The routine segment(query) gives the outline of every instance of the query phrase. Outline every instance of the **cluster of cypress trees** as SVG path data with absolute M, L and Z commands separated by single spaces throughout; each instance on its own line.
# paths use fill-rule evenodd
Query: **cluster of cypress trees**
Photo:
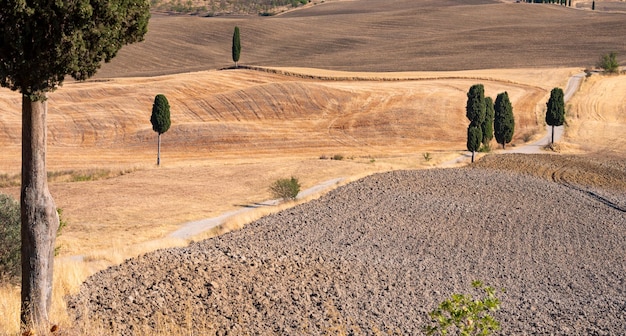
M 467 133 L 467 149 L 472 152 L 472 162 L 474 162 L 475 152 L 480 149 L 481 143 L 485 148 L 489 148 L 489 144 L 495 135 L 496 140 L 505 148 L 505 144 L 510 142 L 514 133 L 514 118 L 511 104 L 507 92 L 499 93 L 495 102 L 489 97 L 485 97 L 484 92 L 484 86 L 481 84 L 474 84 L 469 90 L 467 94 L 466 115 L 470 122 Z

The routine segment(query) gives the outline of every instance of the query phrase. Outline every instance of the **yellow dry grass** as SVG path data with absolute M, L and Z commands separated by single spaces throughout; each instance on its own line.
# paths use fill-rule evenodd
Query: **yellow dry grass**
M 500 91 L 508 91 L 515 109 L 519 144 L 523 133 L 541 129 L 544 102 L 551 87 L 562 85 L 576 69 L 535 70 L 531 69 L 412 73 L 350 73 L 312 69 L 278 69 L 282 74 L 248 70 L 203 72 L 150 78 L 117 79 L 104 82 L 73 83 L 50 95 L 48 168 L 52 171 L 71 169 L 106 169 L 133 173 L 98 181 L 52 183 L 51 190 L 69 223 L 60 240 L 63 255 L 79 254 L 157 239 L 174 230 L 180 223 L 213 216 L 270 198 L 268 187 L 277 178 L 297 176 L 306 188 L 331 178 L 352 176 L 389 169 L 422 167 L 444 161 L 465 149 L 465 94 L 471 85 L 478 82 L 485 84 L 487 94 L 493 97 Z M 172 127 L 163 137 L 163 167 L 155 169 L 155 134 L 148 123 L 152 100 L 155 93 L 165 93 L 172 107 Z M 8 148 L 0 159 L 0 172 L 18 173 L 19 159 L 16 140 L 6 136 L 1 138 Z M 19 105 L 14 102 L 2 114 L 8 129 L 19 129 Z M 8 102 L 15 99 L 15 92 L 1 91 L 0 99 Z M 319 160 L 321 155 L 330 156 L 342 154 L 346 160 Z M 18 187 L 2 190 L 17 197 Z M 433 160 L 427 163 L 422 157 L 425 152 L 431 153 Z
M 626 75 L 603 76 L 593 75 L 584 82 L 579 92 L 567 106 L 566 117 L 567 124 L 565 140 L 575 149 L 580 148 L 585 151 L 600 152 L 622 156 L 626 155 L 626 96 Z
M 404 1 L 391 3 L 375 1 L 316 6 L 314 19 L 301 12 L 267 20 L 258 18 L 214 19 L 154 16 L 145 43 L 124 48 L 112 63 L 104 66 L 97 81 L 68 84 L 50 96 L 48 168 L 52 171 L 111 171 L 113 178 L 82 182 L 52 182 L 51 191 L 69 224 L 60 239 L 62 256 L 56 260 L 52 321 L 69 327 L 63 296 L 75 292 L 87 275 L 128 258 L 159 248 L 186 245 L 185 241 L 162 238 L 183 222 L 213 216 L 270 198 L 268 185 L 277 178 L 297 176 L 306 188 L 335 177 L 358 177 L 384 170 L 429 167 L 452 158 L 465 150 L 465 93 L 472 84 L 483 83 L 489 96 L 508 90 L 516 116 L 516 145 L 527 135 L 541 133 L 547 96 L 552 87 L 565 85 L 568 77 L 582 68 L 544 68 L 565 64 L 586 66 L 618 38 L 624 27 L 621 14 L 594 14 L 557 7 L 504 4 L 445 6 L 424 12 L 420 6 L 433 6 L 437 1 Z M 594 75 L 568 105 L 567 145 L 589 151 L 610 151 L 623 156 L 626 150 L 623 137 L 626 87 L 624 76 L 599 78 Z M 16 175 L 20 168 L 20 95 L 2 88 L 0 94 L 0 174 Z M 157 77 L 115 78 L 119 76 L 166 74 L 228 66 L 232 26 L 241 25 L 244 42 L 243 63 L 280 65 L 268 72 L 246 70 L 193 72 Z M 155 168 L 156 137 L 149 123 L 152 100 L 157 93 L 166 94 L 172 107 L 172 128 L 163 137 L 163 167 Z M 7 285 L 0 288 L 0 333 L 19 333 L 19 288 Z M 338 69 L 378 70 L 538 66 L 542 68 L 430 72 L 348 72 L 290 67 L 296 64 Z M 201 239 L 240 227 L 249 221 L 292 204 L 247 213 L 193 239 Z M 547 23 L 568 30 L 558 35 L 518 34 L 538 26 L 545 30 Z M 491 19 L 479 32 L 474 21 L 450 19 L 460 16 Z M 482 39 L 487 34 L 492 44 L 467 45 L 467 39 Z M 162 334 L 183 332 L 164 321 Z M 320 156 L 344 155 L 343 161 L 319 160 Z M 93 335 L 103 331 L 96 325 L 84 327 Z M 67 255 L 85 255 L 84 261 L 72 261 Z M 0 189 L 17 197 L 18 187 Z M 342 21 L 332 13 L 335 8 L 343 11 Z M 434 158 L 427 163 L 422 156 L 427 152 Z M 567 61 L 555 56 L 571 53 Z M 554 54 L 545 53 L 547 44 Z M 571 55 L 572 47 L 581 50 Z
M 185 245 L 185 241 L 161 239 L 184 222 L 212 216 L 271 198 L 268 187 L 276 178 L 297 176 L 306 188 L 331 178 L 362 176 L 383 170 L 430 167 L 464 152 L 466 120 L 464 115 L 465 93 L 473 83 L 483 83 L 489 96 L 507 90 L 512 99 L 517 123 L 515 142 L 520 144 L 523 132 L 535 133 L 542 127 L 545 102 L 551 87 L 564 85 L 568 77 L 581 69 L 533 69 L 403 73 L 364 73 L 295 68 L 274 68 L 274 73 L 248 70 L 203 72 L 151 78 L 116 79 L 104 82 L 72 83 L 50 96 L 49 166 L 52 170 L 81 169 L 104 169 L 127 172 L 116 177 L 94 181 L 51 183 L 51 190 L 69 223 L 60 240 L 62 255 L 85 255 L 83 263 L 60 258 L 58 264 L 53 319 L 64 325 L 69 324 L 62 296 L 73 292 L 87 275 L 128 258 L 159 248 Z M 590 143 L 591 134 L 606 133 L 607 127 L 617 133 L 624 121 L 619 118 L 621 96 L 599 97 L 608 87 L 620 92 L 623 77 L 591 78 L 571 103 L 570 111 L 577 111 L 568 131 L 569 142 Z M 7 149 L 0 158 L 0 172 L 16 173 L 19 165 L 19 147 L 13 133 L 19 130 L 19 108 L 14 93 L 1 91 L 0 100 L 8 102 L 3 113 L 4 137 L 0 137 Z M 172 106 L 172 129 L 164 135 L 163 168 L 154 167 L 154 135 L 148 122 L 152 98 L 155 93 L 166 93 Z M 281 207 L 272 207 L 245 214 L 193 239 L 200 239 L 231 230 Z M 14 287 L 0 288 L 0 307 L 12 323 L 17 323 L 19 294 Z M 595 136 L 594 148 L 606 148 L 615 141 Z M 330 156 L 342 154 L 345 160 L 320 160 L 319 155 Z M 598 125 L 592 128 L 575 125 L 594 119 Z M 14 187 L 0 190 L 17 196 L 19 190 Z M 17 330 L 18 325 L 1 325 L 4 330 Z M 423 157 L 426 151 L 434 158 L 427 163 Z M 616 151 L 623 151 L 625 144 L 617 142 Z

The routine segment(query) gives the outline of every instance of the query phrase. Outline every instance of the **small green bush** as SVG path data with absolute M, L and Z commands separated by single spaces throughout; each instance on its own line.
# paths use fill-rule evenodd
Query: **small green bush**
M 0 282 L 8 281 L 12 282 L 17 280 L 21 275 L 21 223 L 20 204 L 8 195 L 0 194 Z M 62 209 L 58 208 L 57 212 L 59 216 L 59 227 L 57 230 L 57 238 L 61 233 L 62 229 L 68 224 L 62 216 Z M 61 246 L 57 246 L 54 251 L 55 257 L 60 252 Z
M 491 148 L 490 144 L 483 144 L 479 149 L 478 151 L 483 153 L 487 153 L 491 152 Z
M 472 286 L 485 292 L 485 297 L 481 300 L 475 299 L 470 295 L 454 294 L 448 299 L 442 302 L 436 309 L 429 313 L 434 325 L 428 325 L 424 327 L 424 332 L 428 335 L 447 335 L 451 332 L 460 335 L 488 335 L 500 328 L 500 323 L 490 315 L 490 312 L 495 311 L 500 309 L 500 301 L 495 295 L 495 291 L 492 287 L 484 286 L 482 282 L 478 281 L 473 281 Z
M 279 198 L 285 200 L 294 200 L 297 196 L 300 191 L 300 185 L 299 181 L 294 176 L 289 179 L 280 179 L 274 182 L 270 187 L 270 189 L 274 197 Z
M 4 194 L 0 194 L 0 281 L 13 280 L 19 277 L 21 272 L 20 258 L 21 238 L 21 230 L 20 207 L 19 203 L 9 196 Z
M 340 154 L 336 154 L 331 158 L 334 160 L 343 160 L 344 158 L 344 156 Z
M 427 152 L 428 153 L 424 153 L 423 156 L 426 162 L 430 161 L 432 158 L 431 154 Z
M 601 68 L 603 69 L 605 73 L 614 74 L 612 73 L 617 73 L 619 69 L 619 64 L 617 61 L 617 53 L 615 52 L 610 52 L 610 53 L 602 55 L 597 63 L 597 67 Z

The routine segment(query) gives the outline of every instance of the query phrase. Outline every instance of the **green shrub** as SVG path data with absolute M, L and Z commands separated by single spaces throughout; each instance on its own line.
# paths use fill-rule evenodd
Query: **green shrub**
M 601 68 L 607 73 L 617 73 L 619 69 L 619 64 L 617 61 L 617 53 L 615 52 L 610 52 L 610 53 L 603 55 L 602 55 L 597 63 L 597 67 Z
M 488 335 L 493 331 L 499 330 L 500 324 L 490 314 L 491 311 L 497 311 L 500 307 L 500 301 L 495 295 L 495 290 L 491 287 L 485 286 L 479 281 L 473 281 L 472 286 L 477 289 L 482 289 L 485 293 L 485 297 L 481 300 L 475 299 L 470 295 L 454 294 L 448 299 L 442 302 L 436 309 L 429 313 L 434 326 L 428 325 L 423 328 L 427 335 L 446 335 L 451 332 L 456 332 L 460 335 Z
M 491 146 L 488 142 L 487 144 L 483 144 L 479 149 L 478 151 L 482 153 L 487 153 L 491 152 Z
M 0 282 L 7 281 L 16 281 L 21 275 L 21 225 L 20 204 L 10 196 L 4 194 L 0 194 Z M 59 216 L 59 227 L 57 231 L 57 238 L 61 233 L 62 229 L 68 224 L 62 216 L 62 209 L 58 208 L 57 212 Z M 56 246 L 54 252 L 57 256 L 62 247 Z
M 331 158 L 334 160 L 343 160 L 344 158 L 344 156 L 340 154 L 336 154 Z
M 14 280 L 20 276 L 21 272 L 20 258 L 21 238 L 21 230 L 20 207 L 19 203 L 9 196 L 4 194 L 0 194 L 0 281 L 10 280 Z
M 427 152 L 428 153 L 424 153 L 423 156 L 426 162 L 430 161 L 432 158 L 431 154 Z
M 270 189 L 274 197 L 279 198 L 285 200 L 294 200 L 297 196 L 300 191 L 300 185 L 298 179 L 292 177 L 289 179 L 280 179 L 276 181 L 271 185 Z

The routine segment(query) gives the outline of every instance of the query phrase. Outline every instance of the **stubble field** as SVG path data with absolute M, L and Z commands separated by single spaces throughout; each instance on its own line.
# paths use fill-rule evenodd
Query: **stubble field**
M 124 48 L 112 63 L 105 65 L 94 82 L 68 84 L 50 96 L 48 168 L 63 177 L 73 171 L 90 176 L 101 174 L 113 177 L 84 182 L 54 182 L 50 190 L 70 223 L 59 240 L 63 257 L 103 250 L 109 255 L 121 247 L 162 237 L 183 222 L 216 215 L 270 198 L 268 184 L 280 177 L 298 176 L 305 188 L 335 177 L 356 177 L 387 170 L 430 167 L 464 153 L 467 122 L 464 111 L 467 88 L 476 83 L 484 83 L 489 96 L 508 90 L 516 116 L 515 146 L 536 138 L 542 133 L 545 102 L 552 87 L 565 85 L 569 76 L 593 65 L 600 54 L 613 50 L 625 55 L 623 13 L 603 13 L 549 6 L 478 1 L 338 1 L 274 17 L 207 18 L 154 15 L 146 42 Z M 587 79 L 568 107 L 568 124 L 561 150 L 592 155 L 575 157 L 585 165 L 601 162 L 610 169 L 590 179 L 611 178 L 593 192 L 622 183 L 626 150 L 624 141 L 626 88 L 625 76 L 601 77 L 595 75 Z M 0 173 L 6 173 L 9 185 L 19 171 L 20 96 L 4 89 L 0 93 L 0 143 L 4 151 L 0 157 Z M 172 128 L 163 137 L 163 167 L 155 168 L 156 136 L 148 123 L 153 96 L 158 93 L 165 93 L 172 106 Z M 543 166 L 506 160 L 497 164 L 509 170 L 560 176 L 572 163 L 550 158 Z M 231 70 L 214 71 L 230 65 L 230 40 L 234 25 L 242 27 L 242 64 L 269 67 L 278 71 Z M 610 191 L 612 202 L 623 207 L 623 194 Z M 18 187 L 2 187 L 0 191 L 18 196 Z M 343 155 L 345 160 L 320 160 L 335 154 Z M 431 153 L 433 160 L 426 162 L 422 154 Z M 606 162 L 601 160 L 606 153 L 612 158 Z

